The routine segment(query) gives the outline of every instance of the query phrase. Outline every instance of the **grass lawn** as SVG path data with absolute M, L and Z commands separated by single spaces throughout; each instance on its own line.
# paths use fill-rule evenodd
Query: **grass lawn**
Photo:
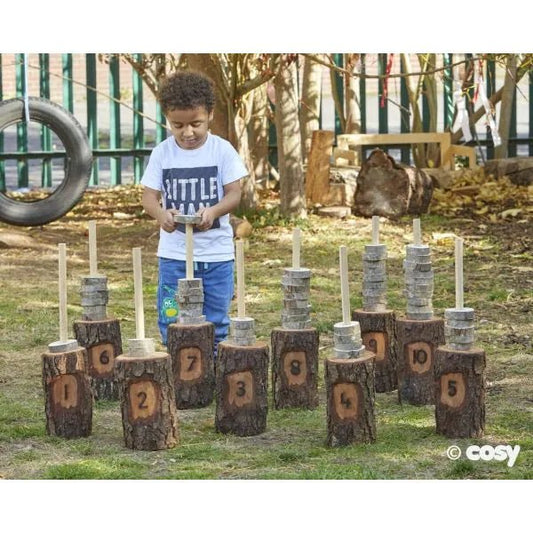
M 331 449 L 326 446 L 325 393 L 321 360 L 319 385 L 320 405 L 316 410 L 274 410 L 270 393 L 267 429 L 261 436 L 240 437 L 217 434 L 214 429 L 214 405 L 202 409 L 179 411 L 181 443 L 173 449 L 155 452 L 133 451 L 124 447 L 119 402 L 104 401 L 95 403 L 92 436 L 68 441 L 46 435 L 40 357 L 49 343 L 58 340 L 57 243 L 67 242 L 69 324 L 80 317 L 79 278 L 89 274 L 87 220 L 97 219 L 99 271 L 108 277 L 109 315 L 120 319 L 124 347 L 135 334 L 131 248 L 142 245 L 146 335 L 159 340 L 155 313 L 157 227 L 141 213 L 137 187 L 122 187 L 112 191 L 90 191 L 69 216 L 41 228 L 15 228 L 0 224 L 0 231 L 23 233 L 33 238 L 33 247 L 10 247 L 0 250 L 0 478 L 33 480 L 60 479 L 300 479 L 304 480 L 371 479 L 531 479 L 533 475 L 533 262 L 533 212 L 524 210 L 522 215 L 489 219 L 490 213 L 477 216 L 472 210 L 432 209 L 432 213 L 421 217 L 424 240 L 431 246 L 435 276 L 434 313 L 442 318 L 445 308 L 454 306 L 454 276 L 453 241 L 442 234 L 455 233 L 465 238 L 465 304 L 476 309 L 476 344 L 487 352 L 486 430 L 483 439 L 449 439 L 436 435 L 433 406 L 399 405 L 396 392 L 376 395 L 377 442 Z M 302 229 L 302 265 L 312 269 L 311 291 L 312 319 L 320 334 L 320 360 L 332 355 L 333 324 L 342 319 L 337 248 L 346 244 L 349 255 L 351 309 L 361 307 L 362 250 L 371 237 L 370 220 L 354 217 L 342 220 L 311 215 L 299 224 Z M 282 295 L 280 282 L 283 268 L 290 266 L 292 227 L 266 208 L 251 218 L 254 228 L 245 250 L 246 312 L 255 318 L 257 338 L 270 343 L 270 331 L 279 325 Z M 388 245 L 388 305 L 402 317 L 405 309 L 402 263 L 405 247 L 411 238 L 411 218 L 381 222 L 381 241 Z M 497 461 L 473 461 L 463 458 L 469 444 L 520 444 L 521 450 L 514 467 Z M 454 443 L 462 449 L 463 457 L 455 462 L 447 458 L 446 449 Z M 113 210 L 124 215 L 112 217 Z

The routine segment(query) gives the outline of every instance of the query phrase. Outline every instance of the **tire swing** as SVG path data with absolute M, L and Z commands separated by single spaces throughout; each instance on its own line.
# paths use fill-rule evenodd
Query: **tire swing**
M 46 99 L 29 96 L 28 101 L 31 121 L 38 122 L 50 128 L 59 138 L 65 147 L 66 155 L 65 175 L 63 180 L 58 186 L 48 197 L 32 202 L 19 201 L 10 197 L 0 190 L 0 220 L 10 224 L 22 226 L 37 226 L 49 223 L 61 217 L 73 208 L 81 198 L 88 184 L 92 163 L 92 153 L 87 136 L 82 127 L 72 114 L 60 106 Z M 0 103 L 0 131 L 24 120 L 24 99 L 18 98 L 4 101 Z

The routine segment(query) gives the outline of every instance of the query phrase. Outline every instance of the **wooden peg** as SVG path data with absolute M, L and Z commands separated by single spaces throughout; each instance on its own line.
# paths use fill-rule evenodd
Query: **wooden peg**
M 292 260 L 292 268 L 296 269 L 300 269 L 300 260 L 301 238 L 301 232 L 300 228 L 294 228 L 293 233 L 293 237 Z
M 372 244 L 374 245 L 378 245 L 379 243 L 379 216 L 372 216 Z
M 134 282 L 134 293 L 135 313 L 136 335 L 136 339 L 145 339 L 144 316 L 143 291 L 142 280 L 142 271 L 141 248 L 133 248 L 133 260 Z
M 343 322 L 345 324 L 351 324 L 350 309 L 349 287 L 348 276 L 348 269 L 347 250 L 346 246 L 340 246 L 339 251 L 340 267 L 341 289 L 342 312 Z
M 89 244 L 89 254 L 90 276 L 92 277 L 97 275 L 97 246 L 96 223 L 95 219 L 88 222 Z
M 456 309 L 464 309 L 464 295 L 463 272 L 463 239 L 459 237 L 455 237 L 455 293 Z
M 244 242 L 241 240 L 236 240 L 236 257 L 237 279 L 237 296 L 238 318 L 243 318 L 246 316 L 245 311 L 245 292 L 244 269 Z
M 414 219 L 413 222 L 413 242 L 416 246 L 422 244 L 421 231 L 420 219 Z

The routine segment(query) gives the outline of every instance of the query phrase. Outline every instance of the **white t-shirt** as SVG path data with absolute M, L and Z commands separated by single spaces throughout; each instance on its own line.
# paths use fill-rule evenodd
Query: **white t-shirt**
M 209 133 L 206 141 L 199 149 L 185 150 L 178 145 L 173 136 L 169 137 L 154 148 L 140 183 L 152 189 L 161 191 L 163 205 L 165 209 L 176 208 L 183 214 L 195 214 L 200 207 L 210 207 L 219 202 L 224 195 L 223 186 L 246 176 L 248 173 L 239 155 L 230 143 L 221 137 Z M 194 231 L 194 260 L 204 262 L 228 261 L 234 259 L 233 231 L 229 221 L 229 213 L 214 220 L 213 227 L 206 231 Z M 164 258 L 186 260 L 185 243 L 185 226 L 180 224 L 174 232 L 169 233 L 161 229 L 157 256 Z

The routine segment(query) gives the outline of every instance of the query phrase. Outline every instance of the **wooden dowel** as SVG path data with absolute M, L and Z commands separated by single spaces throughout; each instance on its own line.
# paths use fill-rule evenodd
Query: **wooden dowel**
M 413 222 L 413 244 L 418 245 L 422 244 L 421 235 L 421 230 L 420 219 L 414 219 Z
M 89 245 L 89 256 L 90 272 L 90 276 L 97 276 L 97 248 L 96 225 L 96 220 L 92 220 L 88 222 Z
M 379 244 L 379 216 L 372 216 L 372 244 L 376 245 Z
M 301 237 L 301 232 L 300 228 L 294 228 L 293 233 L 293 237 L 292 260 L 292 269 L 300 269 L 300 259 Z
M 238 314 L 238 318 L 245 318 L 245 297 L 244 268 L 244 244 L 242 240 L 236 240 L 236 256 L 237 278 L 237 294 Z
M 137 339 L 145 339 L 144 322 L 143 289 L 142 276 L 141 248 L 133 248 L 133 259 L 134 281 L 134 290 L 135 312 L 136 336 Z
M 459 237 L 455 237 L 455 285 L 456 309 L 464 309 L 464 300 L 463 277 L 463 239 Z
M 186 279 L 194 279 L 194 271 L 193 238 L 193 228 L 192 224 L 186 224 Z
M 68 339 L 67 314 L 67 284 L 66 261 L 66 244 L 63 243 L 58 244 L 59 254 L 58 260 L 59 280 L 59 340 L 65 343 Z
M 348 271 L 347 250 L 346 246 L 340 246 L 339 251 L 340 272 L 341 284 L 342 315 L 344 324 L 351 324 L 350 307 L 349 290 L 348 275 Z

